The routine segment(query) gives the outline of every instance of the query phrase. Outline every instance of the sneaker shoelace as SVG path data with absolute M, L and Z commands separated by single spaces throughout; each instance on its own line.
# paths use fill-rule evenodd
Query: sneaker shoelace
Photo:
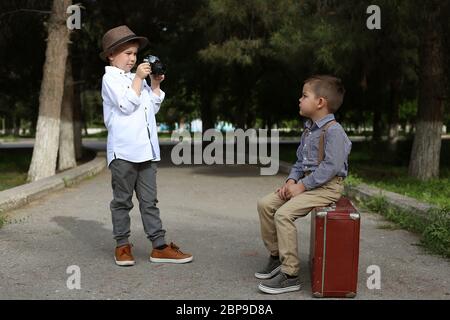
M 171 248 L 178 253 L 183 254 L 183 252 L 181 252 L 180 248 L 172 242 L 171 241 L 170 246 Z
M 119 255 L 120 257 L 124 255 L 127 255 L 131 257 L 131 247 L 133 246 L 131 243 L 130 245 L 125 247 L 121 250 L 120 249 Z

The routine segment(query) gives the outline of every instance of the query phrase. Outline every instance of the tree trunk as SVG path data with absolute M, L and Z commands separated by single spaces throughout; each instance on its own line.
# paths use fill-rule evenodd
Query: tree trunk
M 72 68 L 70 58 L 67 58 L 64 92 L 61 113 L 60 131 L 59 146 L 58 169 L 63 170 L 75 167 L 76 165 L 74 141 L 73 116 L 74 84 L 72 74 Z
M 381 111 L 379 106 L 375 106 L 374 109 L 373 119 L 372 124 L 373 128 L 372 137 L 372 141 L 377 143 L 381 141 L 382 132 L 381 123 L 382 119 L 381 118 Z
M 9 112 L 5 117 L 5 135 L 13 135 L 14 131 L 13 126 L 14 128 L 14 121 L 13 117 Z
M 73 118 L 74 139 L 75 155 L 77 160 L 81 159 L 83 155 L 82 152 L 82 123 L 81 108 L 80 85 L 75 83 L 74 88 L 73 109 L 73 113 L 74 119 Z
M 19 117 L 15 114 L 14 113 L 13 120 L 13 134 L 15 137 L 19 137 L 20 135 L 20 131 L 21 121 Z
M 395 152 L 397 148 L 397 144 L 399 137 L 399 129 L 398 131 L 399 123 L 399 96 L 400 80 L 395 80 L 390 82 L 390 97 L 389 120 L 389 129 L 388 133 L 389 149 L 393 152 Z
M 202 131 L 203 133 L 207 130 L 211 128 L 215 128 L 215 123 L 213 113 L 212 111 L 211 100 L 210 94 L 208 93 L 203 92 L 202 94 L 201 101 L 201 109 Z
M 204 134 L 207 129 L 215 128 L 216 116 L 215 111 L 212 104 L 213 103 L 214 93 L 216 88 L 219 87 L 220 77 L 219 73 L 213 65 L 204 64 L 199 71 L 205 75 L 199 84 L 200 96 L 200 109 L 202 125 L 202 133 Z M 206 141 L 203 145 L 204 146 L 208 145 Z
M 48 34 L 46 56 L 43 71 L 43 77 L 39 100 L 39 114 L 37 123 L 36 136 L 33 154 L 28 174 L 28 181 L 35 181 L 55 174 L 56 164 L 59 142 L 60 118 L 62 100 L 64 89 L 64 81 L 66 62 L 68 51 L 69 31 L 66 25 L 66 9 L 71 4 L 72 0 L 54 0 L 52 11 L 48 24 Z
M 425 180 L 439 177 L 439 167 L 441 143 L 441 136 L 443 123 L 444 99 L 444 86 L 443 43 L 442 33 L 439 27 L 440 23 L 439 17 L 441 6 L 441 1 L 431 1 L 430 8 L 425 19 L 425 26 L 422 38 L 420 57 L 419 84 L 419 101 L 415 135 L 413 145 L 409 167 L 409 173 L 411 176 L 421 180 Z
M 246 124 L 246 129 L 254 128 L 256 120 L 255 120 L 256 118 L 254 114 L 255 113 L 249 112 L 247 113 Z
M 82 139 L 82 130 L 83 126 L 82 115 L 82 106 L 81 95 L 83 83 L 81 79 L 85 79 L 85 71 L 83 67 L 83 58 L 79 56 L 75 57 L 73 54 L 71 57 L 72 75 L 74 82 L 73 93 L 74 95 L 72 104 L 73 108 L 73 119 L 74 141 L 75 152 L 76 160 L 80 160 L 83 156 Z M 73 66 L 77 66 L 74 69 Z
M 273 122 L 272 117 L 268 116 L 266 121 L 267 125 L 267 129 L 270 130 L 271 130 L 273 126 Z
M 236 128 L 245 129 L 247 128 L 245 128 L 247 113 L 246 106 L 245 102 L 241 100 L 239 104 L 239 113 L 238 111 L 235 115 L 235 122 Z

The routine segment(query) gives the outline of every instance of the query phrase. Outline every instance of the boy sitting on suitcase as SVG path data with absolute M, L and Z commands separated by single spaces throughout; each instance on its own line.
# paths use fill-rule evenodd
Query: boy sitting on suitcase
M 300 263 L 298 254 L 297 231 L 294 223 L 297 218 L 306 216 L 314 207 L 326 206 L 340 198 L 344 189 L 343 182 L 348 172 L 348 158 L 351 148 L 351 143 L 341 125 L 335 121 L 334 114 L 342 104 L 345 90 L 340 79 L 325 75 L 319 75 L 311 77 L 304 82 L 303 91 L 299 101 L 300 115 L 308 118 L 305 123 L 305 129 L 301 137 L 300 145 L 297 150 L 297 158 L 284 185 L 276 191 L 271 193 L 259 200 L 257 206 L 260 220 L 262 239 L 270 254 L 270 258 L 265 268 L 255 273 L 257 279 L 269 279 L 259 284 L 259 289 L 265 293 L 274 294 L 300 290 L 299 269 Z

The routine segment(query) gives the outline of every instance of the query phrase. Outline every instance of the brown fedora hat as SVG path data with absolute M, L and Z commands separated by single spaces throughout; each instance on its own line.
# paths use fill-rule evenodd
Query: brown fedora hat
M 149 42 L 147 38 L 138 36 L 125 25 L 122 25 L 109 30 L 104 34 L 102 41 L 102 45 L 103 51 L 99 55 L 102 60 L 106 61 L 107 56 L 116 48 L 120 45 L 131 40 L 135 40 L 139 42 L 139 50 L 145 47 Z

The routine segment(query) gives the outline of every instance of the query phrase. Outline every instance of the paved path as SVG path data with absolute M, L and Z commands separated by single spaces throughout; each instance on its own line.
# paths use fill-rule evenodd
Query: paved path
M 0 228 L 0 299 L 259 299 L 311 299 L 309 271 L 307 262 L 309 245 L 309 217 L 297 221 L 302 262 L 301 275 L 304 286 L 303 291 L 275 296 L 260 293 L 257 288 L 258 281 L 252 274 L 266 261 L 266 252 L 260 239 L 258 219 L 255 206 L 258 198 L 275 189 L 284 180 L 284 175 L 272 176 L 259 176 L 259 169 L 251 166 L 195 166 L 176 167 L 161 163 L 158 173 L 158 197 L 164 226 L 167 230 L 167 238 L 195 255 L 195 262 L 185 265 L 167 265 L 153 264 L 147 261 L 151 246 L 145 237 L 139 215 L 137 201 L 132 212 L 132 239 L 137 266 L 127 268 L 116 267 L 113 261 L 114 243 L 112 239 L 109 206 L 111 195 L 109 170 L 105 170 L 97 176 L 10 213 L 11 222 Z M 362 212 L 359 285 L 357 299 L 450 299 L 450 264 L 448 260 L 425 253 L 417 244 L 419 239 L 408 231 L 383 229 L 387 222 L 377 215 Z M 373 264 L 381 268 L 381 290 L 369 290 L 366 285 L 368 275 L 365 270 Z M 81 290 L 69 290 L 65 284 L 69 275 L 65 270 L 72 265 L 80 266 L 81 273 Z

